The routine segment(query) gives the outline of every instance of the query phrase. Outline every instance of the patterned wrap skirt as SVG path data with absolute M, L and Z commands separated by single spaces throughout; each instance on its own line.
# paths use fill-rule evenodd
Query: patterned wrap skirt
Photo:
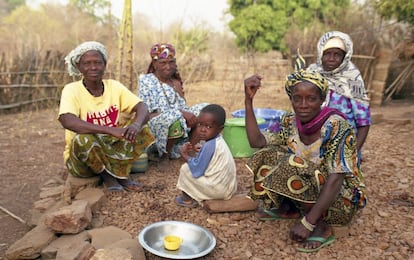
M 302 203 L 315 204 L 324 185 L 329 175 L 323 167 L 312 162 L 306 161 L 299 157 L 289 153 L 284 148 L 277 146 L 269 146 L 258 151 L 251 157 L 247 163 L 247 167 L 253 175 L 254 183 L 252 189 L 249 193 L 248 196 L 255 200 L 262 200 L 264 209 L 279 208 L 284 200 L 291 200 L 303 214 Z M 324 215 L 324 220 L 327 224 L 334 225 L 345 225 L 349 223 L 357 211 L 357 207 L 341 195 L 341 191 L 338 197 Z
M 132 164 L 135 161 L 144 153 L 147 146 L 154 142 L 154 138 L 147 126 L 137 135 L 136 141 L 134 143 L 105 134 L 77 134 L 73 139 L 71 144 L 69 157 L 66 163 L 67 168 L 72 175 L 76 177 L 91 177 L 100 174 L 104 169 L 115 178 L 122 179 L 127 179 L 130 173 Z

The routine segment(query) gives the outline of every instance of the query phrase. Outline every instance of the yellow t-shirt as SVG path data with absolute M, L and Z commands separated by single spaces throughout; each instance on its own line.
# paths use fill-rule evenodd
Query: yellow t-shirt
M 121 113 L 131 113 L 131 112 L 135 105 L 142 101 L 138 96 L 134 94 L 122 84 L 115 80 L 107 79 L 109 80 L 103 80 L 104 86 L 104 92 L 102 96 L 96 97 L 92 96 L 83 85 L 82 80 L 71 83 L 64 86 L 61 97 L 59 111 L 59 116 L 68 113 L 74 114 L 83 120 L 94 124 L 114 127 L 119 126 Z M 72 139 L 76 133 L 66 129 L 65 132 L 65 140 L 64 161 L 66 162 L 69 156 L 69 150 Z

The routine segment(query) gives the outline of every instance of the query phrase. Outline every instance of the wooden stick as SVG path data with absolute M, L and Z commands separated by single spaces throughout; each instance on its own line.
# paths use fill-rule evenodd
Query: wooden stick
M 394 94 L 398 94 L 404 86 L 410 76 L 411 76 L 414 69 L 413 63 L 412 62 L 409 66 L 410 69 L 409 69 L 407 73 L 405 73 L 405 74 L 396 90 Z
M 411 75 L 411 70 L 414 63 L 414 61 L 412 61 L 398 76 L 385 92 L 386 93 L 388 93 L 386 98 L 385 98 L 384 102 L 387 102 L 398 89 L 400 89 L 399 85 L 401 84 L 404 85 L 408 75 Z
M 4 207 L 0 206 L 0 209 L 12 217 L 24 224 L 26 224 L 26 222 L 24 220 L 17 216 L 12 213 L 6 209 Z
M 372 64 L 373 59 L 368 59 L 362 76 L 364 80 L 365 79 L 367 78 L 367 74 Z M 370 56 L 373 57 L 375 53 L 376 49 L 376 45 L 375 43 L 371 51 Z M 369 80 L 366 80 L 366 85 L 369 86 L 370 84 Z M 368 88 L 367 89 L 368 91 Z

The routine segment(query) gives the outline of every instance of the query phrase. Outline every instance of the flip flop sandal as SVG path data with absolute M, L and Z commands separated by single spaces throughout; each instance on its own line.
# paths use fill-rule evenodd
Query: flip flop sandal
M 198 206 L 198 203 L 194 200 L 193 199 L 191 203 L 186 203 L 181 196 L 177 196 L 175 201 L 177 205 L 178 205 L 183 207 L 194 208 Z
M 270 221 L 284 219 L 288 219 L 280 216 L 276 213 L 270 210 L 263 209 L 259 214 L 263 214 L 263 217 L 258 217 L 259 220 L 264 221 Z M 268 216 L 264 216 L 265 215 L 267 215 Z
M 107 191 L 111 193 L 120 193 L 125 191 L 122 185 L 116 185 L 108 186 L 104 185 L 106 189 L 106 191 Z
M 305 240 L 308 241 L 314 241 L 319 242 L 321 243 L 319 247 L 313 248 L 305 248 L 297 247 L 296 250 L 300 252 L 310 253 L 318 251 L 324 247 L 325 247 L 331 244 L 335 241 L 335 239 L 334 235 L 332 235 L 327 238 L 321 237 L 309 237 Z
M 136 191 L 140 191 L 143 185 L 133 180 L 127 179 L 125 180 L 118 180 L 118 181 L 123 188 L 124 189 L 127 191 L 131 192 Z

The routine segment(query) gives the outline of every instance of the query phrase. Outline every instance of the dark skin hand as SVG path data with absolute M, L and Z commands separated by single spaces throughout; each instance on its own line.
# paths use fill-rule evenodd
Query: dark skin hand
M 370 126 L 369 125 L 367 126 L 362 126 L 357 128 L 357 132 L 356 137 L 357 141 L 356 145 L 357 147 L 357 151 L 360 151 L 362 149 L 363 145 L 364 144 L 368 134 Z
M 104 134 L 108 134 L 121 139 L 125 139 L 131 142 L 135 142 L 137 134 L 141 131 L 142 126 L 148 121 L 148 111 L 145 103 L 140 102 L 133 108 L 132 112 L 135 112 L 136 117 L 135 122 L 130 125 L 126 127 L 111 127 L 98 125 L 87 122 L 81 119 L 77 116 L 69 113 L 63 114 L 59 116 L 59 120 L 63 127 L 79 134 L 95 134 L 99 133 Z
M 185 142 L 180 150 L 180 154 L 183 161 L 186 162 L 190 159 L 191 156 L 188 154 L 195 151 L 195 147 L 189 142 Z
M 343 182 L 344 174 L 332 173 L 328 178 L 326 183 L 325 183 L 316 203 L 312 206 L 306 214 L 306 218 L 309 223 L 313 224 L 317 224 L 321 219 L 323 214 L 332 204 L 336 200 Z M 290 230 L 290 235 L 291 239 L 300 242 L 304 242 L 312 233 L 307 229 L 299 222 L 294 225 Z
M 193 113 L 183 110 L 181 110 L 181 112 L 183 116 L 186 121 L 188 127 L 191 128 L 195 127 L 197 123 L 197 118 Z M 157 116 L 161 114 L 158 112 L 154 112 L 150 114 L 150 118 L 156 117 Z
M 197 117 L 192 113 L 187 111 L 181 110 L 181 112 L 183 116 L 186 121 L 188 127 L 192 128 L 196 126 L 197 122 Z
M 254 113 L 253 106 L 253 101 L 254 97 L 261 86 L 262 77 L 258 75 L 254 75 L 244 80 L 245 102 L 245 122 L 247 135 L 249 143 L 252 148 L 260 148 L 266 146 L 266 140 L 259 128 L 257 122 L 256 117 Z

